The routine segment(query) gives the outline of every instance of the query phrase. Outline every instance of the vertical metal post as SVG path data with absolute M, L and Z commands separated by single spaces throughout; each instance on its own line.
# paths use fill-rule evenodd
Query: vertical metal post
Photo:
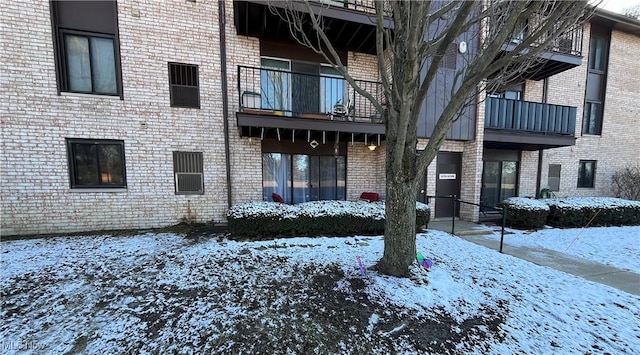
M 503 217 L 502 220 L 502 227 L 501 232 L 500 247 L 499 252 L 502 253 L 503 253 L 503 246 L 504 234 L 505 230 L 506 218 L 508 207 L 505 203 L 502 208 Z
M 452 224 L 452 229 L 451 234 L 454 235 L 455 235 L 455 222 L 456 206 L 456 202 L 457 198 L 455 194 L 453 195 L 452 196 L 453 202 Z

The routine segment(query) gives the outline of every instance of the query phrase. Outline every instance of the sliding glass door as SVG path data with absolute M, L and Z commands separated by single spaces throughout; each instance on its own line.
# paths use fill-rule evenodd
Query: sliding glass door
M 503 200 L 517 195 L 518 163 L 515 161 L 484 161 L 483 168 L 483 172 L 481 196 L 481 204 L 493 207 Z
M 290 62 L 286 60 L 267 58 L 262 58 L 261 63 L 261 67 L 268 70 L 261 70 L 261 108 L 264 109 L 287 112 L 291 111 L 291 83 Z
M 272 201 L 272 192 L 279 193 L 287 203 L 299 203 L 318 200 L 344 200 L 346 196 L 346 156 L 333 156 L 277 153 L 263 153 L 263 198 L 267 201 Z

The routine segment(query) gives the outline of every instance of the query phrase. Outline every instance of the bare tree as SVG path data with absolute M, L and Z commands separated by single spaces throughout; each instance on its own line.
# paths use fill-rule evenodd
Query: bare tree
M 467 105 L 477 100 L 477 94 L 498 87 L 520 76 L 540 61 L 540 53 L 557 47 L 558 41 L 583 22 L 588 8 L 587 1 L 506 1 L 502 0 L 476 1 L 453 0 L 449 1 L 375 1 L 376 53 L 378 70 L 384 93 L 381 99 L 361 88 L 350 74 L 325 32 L 326 23 L 321 12 L 308 1 L 290 1 L 286 7 L 276 1 L 271 4 L 271 10 L 288 22 L 291 34 L 300 43 L 314 50 L 343 75 L 353 89 L 368 99 L 382 113 L 386 128 L 386 219 L 384 255 L 377 265 L 379 272 L 397 276 L 407 276 L 416 254 L 415 213 L 415 196 L 425 170 L 435 157 L 455 119 L 459 117 Z M 442 112 L 424 150 L 417 151 L 417 125 L 420 109 L 431 86 L 439 85 L 438 77 L 446 53 L 453 43 L 460 43 L 462 37 L 469 45 L 468 51 L 460 50 L 466 64 L 456 72 Z M 507 43 L 511 47 L 508 52 L 502 51 Z
M 640 20 L 640 3 L 636 3 L 636 4 L 626 8 L 623 11 L 623 15 L 632 18 L 636 20 Z

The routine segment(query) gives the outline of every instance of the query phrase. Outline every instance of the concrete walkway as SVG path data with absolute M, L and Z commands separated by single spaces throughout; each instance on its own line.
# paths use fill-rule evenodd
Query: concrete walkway
M 584 279 L 604 284 L 635 295 L 640 295 L 640 274 L 635 273 L 610 266 L 571 256 L 548 249 L 510 246 L 505 243 L 503 247 L 503 253 L 531 262 L 535 264 L 548 267 L 580 277 Z M 455 220 L 455 233 L 458 237 L 494 250 L 498 253 L 500 244 L 499 239 L 486 238 L 486 235 L 495 233 L 493 229 L 485 225 Z M 428 229 L 440 230 L 451 233 L 451 219 L 430 221 Z M 505 239 L 510 236 L 506 233 Z

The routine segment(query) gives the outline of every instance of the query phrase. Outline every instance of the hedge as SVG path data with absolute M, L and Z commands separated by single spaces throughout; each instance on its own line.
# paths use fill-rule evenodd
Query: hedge
M 237 205 L 230 208 L 227 214 L 228 227 L 232 237 L 248 237 L 254 239 L 266 238 L 278 236 L 329 235 L 361 235 L 384 234 L 385 218 L 384 202 L 346 201 L 316 201 L 293 205 L 289 205 L 273 202 L 256 202 Z M 429 207 L 421 203 L 416 203 L 416 222 L 417 226 L 427 225 L 430 217 Z
M 548 217 L 550 210 L 549 206 L 540 200 L 520 197 L 511 197 L 500 203 L 501 207 L 507 206 L 507 213 L 506 224 L 511 227 L 521 229 L 540 229 L 544 227 Z
M 543 200 L 550 208 L 550 212 L 547 220 L 547 224 L 554 227 L 568 228 L 572 227 L 603 226 L 640 225 L 640 201 L 631 201 L 617 198 L 599 197 L 590 197 L 588 198 L 573 198 L 551 199 Z

